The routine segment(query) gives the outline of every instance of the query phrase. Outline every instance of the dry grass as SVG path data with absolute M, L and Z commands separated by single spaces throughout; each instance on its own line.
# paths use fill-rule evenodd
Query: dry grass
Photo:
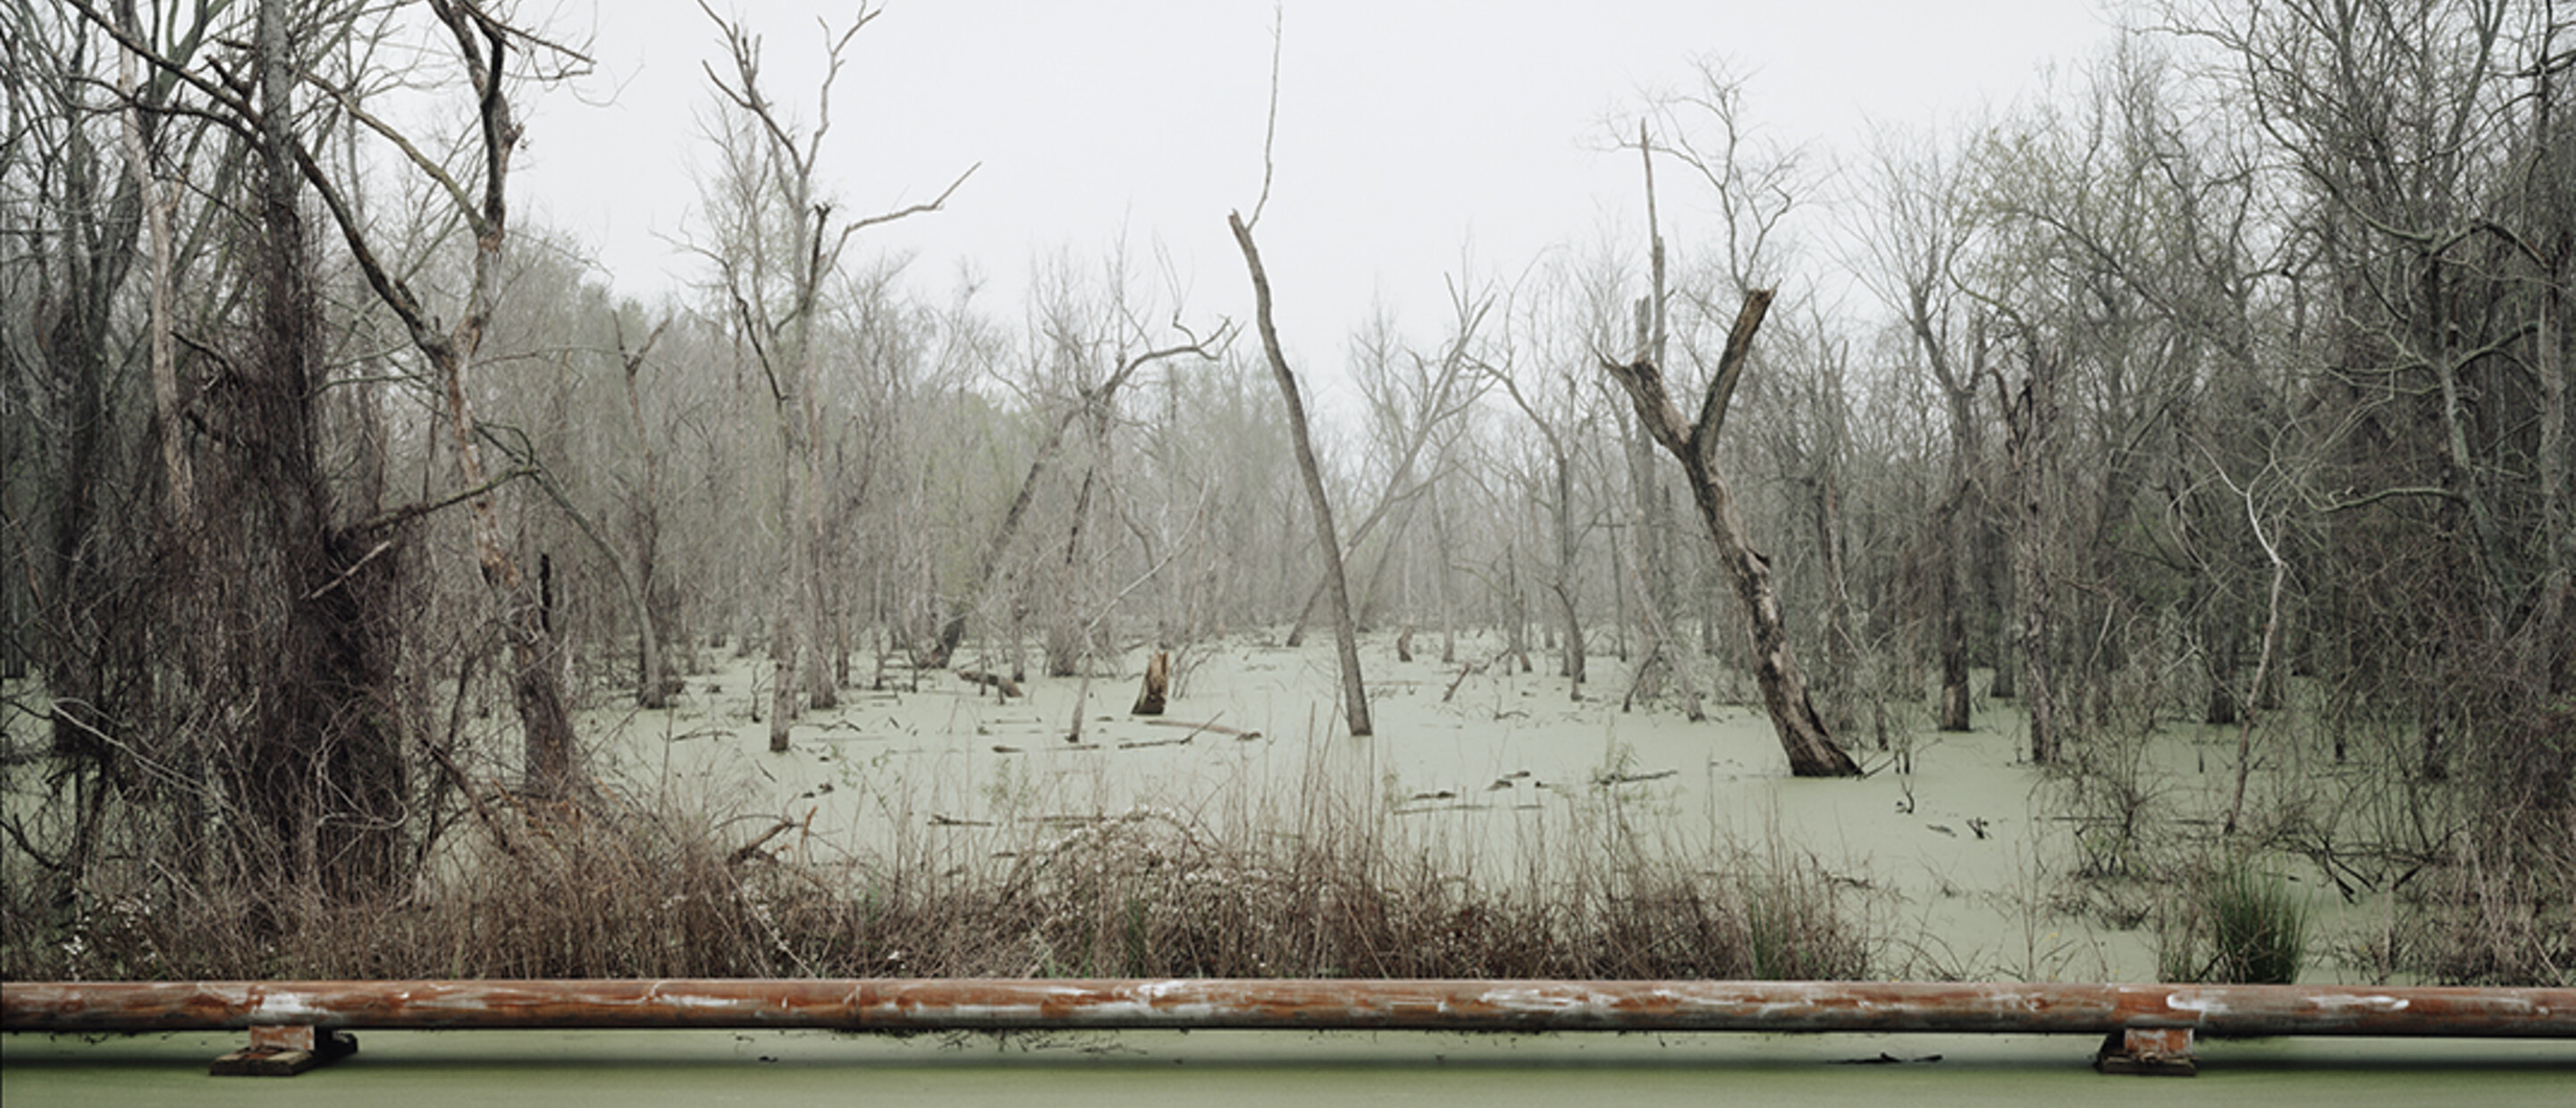
M 1813 865 L 1739 849 L 1642 843 L 1616 819 L 1575 815 L 1496 875 L 1442 844 L 1420 842 L 1383 802 L 1317 787 L 1297 792 L 1289 810 L 1239 810 L 1216 816 L 1145 805 L 1082 820 L 1012 820 L 990 828 L 935 827 L 920 818 L 871 851 L 845 854 L 799 826 L 728 819 L 706 810 L 602 801 L 575 815 L 517 812 L 495 821 L 509 832 L 466 822 L 407 893 L 378 902 L 335 903 L 301 887 L 200 889 L 143 866 L 103 868 L 62 907 L 19 867 L 6 884 L 0 974 L 10 978 L 290 978 L 744 976 L 1112 976 L 1568 978 L 1857 978 L 1868 971 L 1868 940 Z
M 2447 984 L 2576 986 L 2576 820 L 2562 817 L 2552 826 L 2528 815 L 2496 821 L 2532 838 L 2520 841 L 2464 842 L 2452 860 L 2429 873 L 2422 893 L 2402 899 L 2402 913 L 2389 938 L 2394 961 L 2417 967 L 2427 978 Z

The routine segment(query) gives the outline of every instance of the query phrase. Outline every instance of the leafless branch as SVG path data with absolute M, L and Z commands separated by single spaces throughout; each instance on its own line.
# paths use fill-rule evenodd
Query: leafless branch
M 368 534 L 378 532 L 487 494 L 514 480 L 537 475 L 537 470 L 530 467 L 516 467 L 489 478 L 476 486 L 455 492 L 435 500 L 406 505 L 377 515 L 352 525 L 348 529 L 349 534 Z M 317 597 L 331 586 L 327 585 L 312 595 Z
M 1243 224 L 1247 231 L 1257 225 L 1270 195 L 1274 172 L 1274 153 L 1282 51 L 1284 39 L 1284 7 L 1274 2 L 1273 41 L 1273 56 L 1271 65 L 1263 150 L 1263 173 L 1261 190 L 1252 214 Z
M 845 227 L 840 235 L 844 241 L 853 233 L 863 229 L 892 222 L 915 215 L 940 211 L 951 196 L 981 166 L 979 161 L 962 173 L 931 201 L 857 220 Z

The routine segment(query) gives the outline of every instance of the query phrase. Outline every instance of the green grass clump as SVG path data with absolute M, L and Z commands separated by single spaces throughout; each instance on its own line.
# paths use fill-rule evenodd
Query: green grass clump
M 2258 873 L 2240 862 L 2214 871 L 2195 883 L 2180 914 L 2179 927 L 2167 927 L 2159 958 L 2160 976 L 2172 981 L 2287 984 L 2295 981 L 2305 958 L 2309 920 L 2306 910 L 2283 880 Z

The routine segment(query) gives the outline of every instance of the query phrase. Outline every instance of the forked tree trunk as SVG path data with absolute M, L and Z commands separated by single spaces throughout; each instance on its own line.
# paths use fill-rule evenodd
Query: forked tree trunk
M 1730 486 L 1713 462 L 1715 442 L 1732 392 L 1773 295 L 1768 289 L 1748 292 L 1696 422 L 1685 422 L 1665 387 L 1660 367 L 1644 357 L 1627 367 L 1604 361 L 1604 366 L 1627 391 L 1645 428 L 1680 462 L 1703 519 L 1749 619 L 1757 682 L 1794 776 L 1857 776 L 1861 771 L 1856 762 L 1834 742 L 1811 701 L 1788 638 L 1767 558 L 1747 542 L 1743 522 Z

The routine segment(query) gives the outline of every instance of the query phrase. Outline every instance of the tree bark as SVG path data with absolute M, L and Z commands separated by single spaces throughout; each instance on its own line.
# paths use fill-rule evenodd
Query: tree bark
M 185 452 L 175 360 L 172 314 L 173 245 L 169 205 L 152 171 L 136 99 L 139 88 L 133 52 L 119 50 L 120 86 L 128 102 L 120 113 L 128 167 L 149 232 L 151 275 L 149 310 L 150 374 L 154 404 L 154 433 L 158 440 L 168 494 L 169 519 L 179 529 L 193 526 L 195 493 L 193 474 Z
M 1273 323 L 1271 289 L 1250 229 L 1237 213 L 1229 213 L 1229 225 L 1246 261 L 1256 294 L 1256 324 L 1270 368 L 1281 390 L 1295 450 L 1309 500 L 1326 577 L 1326 589 L 1332 606 L 1348 728 L 1353 736 L 1367 736 L 1373 732 L 1359 661 L 1341 549 L 1296 381 L 1280 347 Z

